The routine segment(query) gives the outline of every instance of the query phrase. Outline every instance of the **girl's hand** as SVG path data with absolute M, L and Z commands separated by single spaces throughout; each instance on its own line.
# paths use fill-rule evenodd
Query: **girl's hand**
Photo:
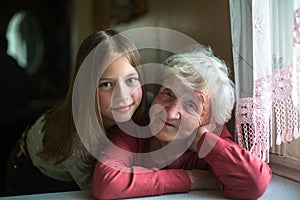
M 210 173 L 209 171 L 205 170 L 191 169 L 193 170 L 186 170 L 186 172 L 188 175 L 191 181 L 191 190 L 201 190 L 217 189 L 219 188 L 215 179 Z

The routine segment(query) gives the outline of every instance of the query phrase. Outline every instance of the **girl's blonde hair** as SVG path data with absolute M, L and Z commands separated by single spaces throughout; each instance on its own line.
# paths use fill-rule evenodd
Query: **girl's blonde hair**
M 125 55 L 128 59 L 133 67 L 141 66 L 141 58 L 139 53 L 134 44 L 124 35 L 112 29 L 108 29 L 102 31 L 96 32 L 88 36 L 81 44 L 77 53 L 75 67 L 71 76 L 69 88 L 66 97 L 60 102 L 47 112 L 46 112 L 44 120 L 45 124 L 42 131 L 44 131 L 45 135 L 43 141 L 44 148 L 38 154 L 40 158 L 48 162 L 56 164 L 62 162 L 74 153 L 75 153 L 76 158 L 83 167 L 85 169 L 93 168 L 96 160 L 88 151 L 81 141 L 75 127 L 72 110 L 72 96 L 74 83 L 78 72 L 83 62 L 92 50 L 97 47 L 104 48 L 103 50 L 107 56 Z M 135 113 L 134 118 L 139 118 L 138 114 L 143 113 L 139 110 L 145 109 L 146 104 L 144 96 L 145 91 L 143 94 L 143 99 L 141 104 Z M 97 117 L 101 127 L 104 131 L 104 127 L 101 115 L 101 111 L 96 102 Z M 113 39 L 114 35 L 118 35 L 118 40 Z M 143 74 L 138 71 L 141 79 L 143 79 Z M 105 62 L 104 60 L 99 62 Z M 97 101 L 96 97 L 95 101 Z

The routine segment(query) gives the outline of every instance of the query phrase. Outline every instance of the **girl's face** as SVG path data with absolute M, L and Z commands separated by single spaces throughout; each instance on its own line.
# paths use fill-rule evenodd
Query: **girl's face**
M 202 110 L 202 106 L 201 95 L 197 92 L 181 83 L 181 80 L 174 76 L 170 75 L 165 80 L 163 84 L 160 88 L 157 94 L 152 102 L 152 106 L 149 113 L 150 119 L 150 129 L 157 139 L 164 142 L 170 142 L 176 137 L 176 139 L 186 139 L 199 127 L 200 123 L 200 118 Z
M 109 65 L 102 75 L 99 82 L 99 91 L 98 95 L 101 112 L 104 125 L 105 128 L 108 128 L 115 124 L 115 122 L 124 122 L 129 120 L 132 116 L 138 107 L 141 102 L 142 98 L 142 90 L 140 82 L 138 73 L 125 56 L 121 56 Z

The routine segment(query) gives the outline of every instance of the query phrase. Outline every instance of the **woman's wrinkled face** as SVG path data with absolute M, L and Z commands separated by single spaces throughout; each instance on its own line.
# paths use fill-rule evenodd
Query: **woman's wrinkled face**
M 152 103 L 149 115 L 150 117 L 150 129 L 153 135 L 155 133 L 155 137 L 164 142 L 169 142 L 176 138 L 177 139 L 186 139 L 199 127 L 200 123 L 200 116 L 202 107 L 201 104 L 201 95 L 190 87 L 183 84 L 182 80 L 177 77 L 173 75 L 168 75 L 159 90 Z
M 133 115 L 136 110 L 140 104 L 142 99 L 142 91 L 138 73 L 125 56 L 121 56 L 109 65 L 102 75 L 99 81 L 98 97 L 103 121 L 105 128 L 113 125 L 117 122 L 124 122 L 129 120 Z

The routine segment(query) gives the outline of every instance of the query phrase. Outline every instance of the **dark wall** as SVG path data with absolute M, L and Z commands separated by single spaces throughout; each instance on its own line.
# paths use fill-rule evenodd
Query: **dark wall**
M 40 27 L 42 39 L 44 43 L 44 53 L 38 70 L 32 74 L 25 73 L 25 78 L 21 69 L 12 68 L 16 64 L 8 64 L 14 62 L 9 58 L 4 60 L 4 55 L 1 53 L 1 89 L 2 97 L 0 109 L 1 115 L 0 121 L 1 129 L 1 158 L 0 196 L 4 196 L 4 181 L 6 160 L 9 152 L 17 141 L 25 127 L 33 123 L 37 117 L 61 99 L 66 92 L 68 84 L 71 66 L 70 55 L 70 29 L 71 1 L 67 0 L 2 0 L 0 3 L 0 35 L 4 35 L 6 31 L 8 23 L 12 16 L 17 12 L 21 10 L 29 11 L 35 16 Z M 5 42 L 1 42 L 1 49 Z
M 34 15 L 35 15 L 40 26 L 44 43 L 44 54 L 41 65 L 37 72 L 30 77 L 36 90 L 34 94 L 35 99 L 54 99 L 58 98 L 64 94 L 68 83 L 70 67 L 70 31 L 71 1 L 67 0 L 28 0 L 24 1 L 18 0 L 2 0 L 0 4 L 0 16 L 1 24 L 0 30 L 5 31 L 10 18 L 17 12 L 21 10 L 29 11 Z

